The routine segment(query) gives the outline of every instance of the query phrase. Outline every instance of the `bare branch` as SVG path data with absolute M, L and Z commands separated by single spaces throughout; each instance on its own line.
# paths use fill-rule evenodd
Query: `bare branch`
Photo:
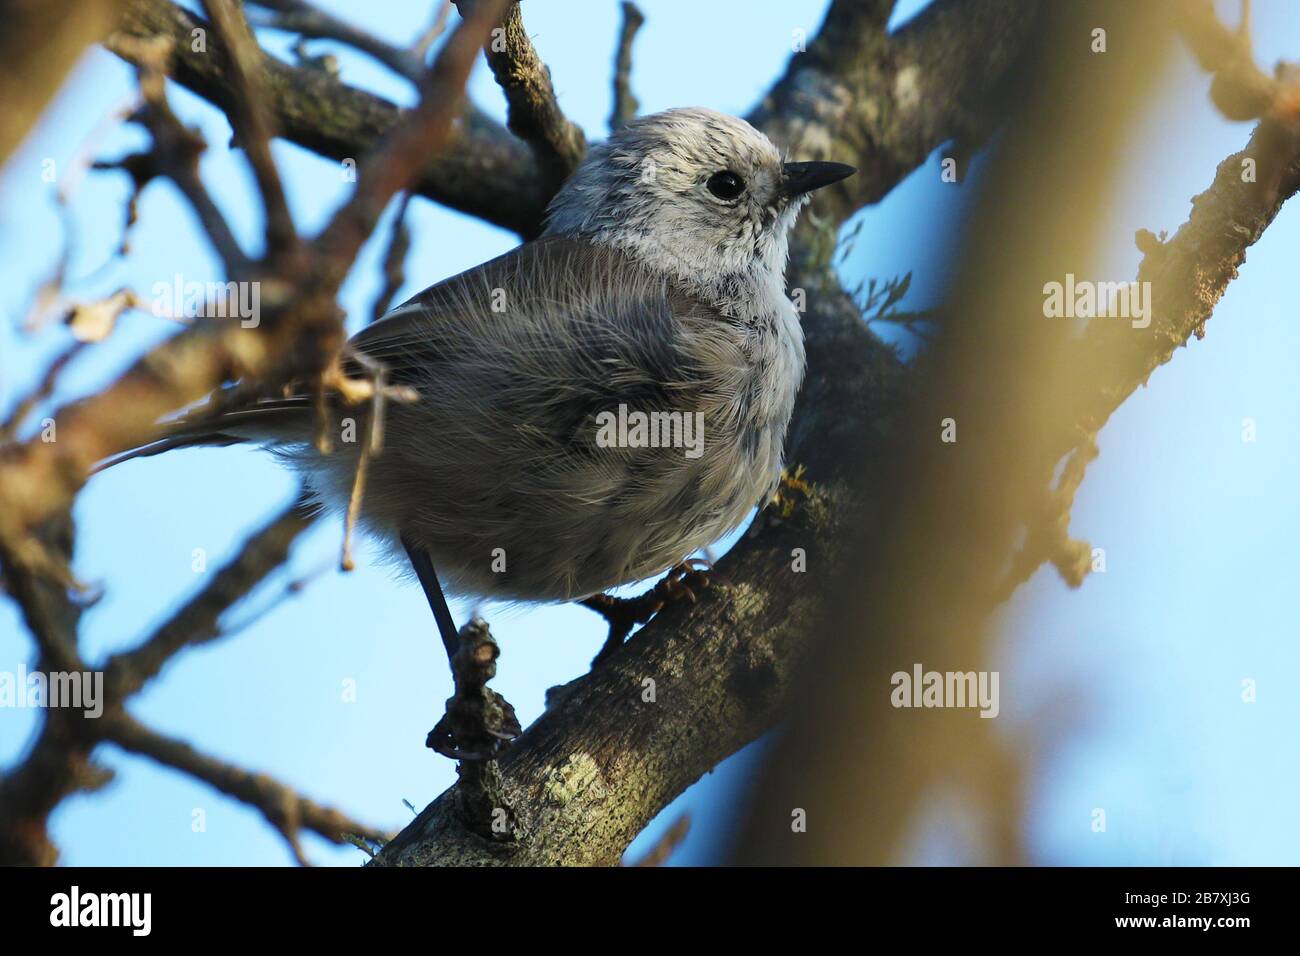
M 239 557 L 220 571 L 212 583 L 138 649 L 110 660 L 105 667 L 104 718 L 87 720 L 80 711 L 49 707 L 35 742 L 20 764 L 0 779 L 0 863 L 53 865 L 58 855 L 46 832 L 47 815 L 66 797 L 81 790 L 98 788 L 111 779 L 111 773 L 91 762 L 91 751 L 112 725 L 111 714 L 181 649 L 212 639 L 220 613 L 247 593 L 268 570 L 282 563 L 290 543 L 312 520 L 295 506 L 248 541 Z M 42 670 L 81 674 L 90 670 L 77 651 L 76 627 L 81 608 L 45 575 L 29 571 L 27 562 L 13 559 L 0 539 L 0 551 L 7 591 L 19 604 L 40 652 L 39 665 Z M 41 530 L 46 549 L 67 558 L 71 550 L 71 522 L 66 519 L 49 523 Z
M 404 78 L 418 85 L 425 71 L 424 58 L 432 42 L 444 31 L 450 4 L 444 1 L 437 4 L 437 14 L 429 29 L 409 48 L 396 47 L 366 30 L 338 18 L 305 0 L 250 0 L 254 5 L 274 12 L 269 16 L 257 19 L 254 24 L 296 33 L 306 38 L 333 40 L 363 52 Z
M 366 157 L 359 167 L 357 189 L 345 205 L 337 211 L 315 242 L 317 251 L 347 269 L 372 230 L 387 203 L 396 193 L 409 187 L 430 155 L 443 149 L 451 133 L 453 120 L 460 113 L 465 84 L 477 53 L 505 0 L 484 0 L 450 37 L 437 56 L 421 86 L 421 102 L 389 133 L 377 150 Z
M 354 821 L 335 809 L 319 805 L 265 774 L 254 773 L 199 752 L 183 741 L 157 733 L 121 710 L 103 718 L 103 737 L 128 751 L 147 757 L 205 782 L 225 794 L 257 808 L 285 839 L 300 864 L 308 865 L 299 840 L 300 830 L 309 830 L 337 844 L 352 844 L 351 835 L 375 842 L 385 842 L 390 836 L 384 832 Z
M 623 0 L 621 5 L 622 19 L 619 39 L 615 54 L 613 84 L 613 107 L 609 123 L 610 132 L 615 131 L 636 116 L 640 104 L 631 89 L 632 48 L 635 37 L 645 20 L 644 13 L 630 0 Z
M 746 118 L 801 160 L 832 159 L 857 164 L 860 173 L 818 194 L 820 214 L 839 224 L 863 205 L 880 200 L 898 181 L 923 162 L 935 148 L 954 140 L 964 152 L 981 143 L 1000 123 L 1007 82 L 1045 10 L 1032 0 L 937 0 L 890 36 L 883 31 L 892 3 L 862 3 L 857 0 L 834 0 L 815 39 L 789 62 L 784 75 Z
M 525 29 L 517 0 L 510 0 L 508 9 L 485 49 L 488 63 L 508 102 L 508 128 L 532 147 L 553 188 L 557 188 L 578 165 L 586 151 L 586 141 L 582 130 L 566 118 L 559 106 L 548 69 L 536 51 Z M 456 0 L 463 15 L 474 12 L 483 0 Z
M 458 634 L 459 646 L 451 660 L 456 693 L 447 703 L 446 713 L 427 738 L 426 745 L 444 756 L 464 762 L 487 762 L 495 759 L 521 731 L 512 706 L 486 684 L 495 676 L 500 650 L 485 621 L 475 618 L 463 626 Z
M 261 79 L 263 54 L 252 35 L 240 6 L 230 0 L 204 0 L 204 6 L 213 22 L 218 40 L 226 50 L 233 84 L 230 93 L 232 109 L 228 113 L 239 143 L 249 160 L 260 192 L 266 220 L 266 241 L 268 258 L 273 259 L 293 253 L 299 242 L 276 165 L 270 150 L 271 129 Z
M 121 699 L 138 691 L 180 652 L 223 636 L 219 624 L 222 615 L 256 588 L 268 574 L 286 563 L 292 545 L 314 522 L 316 516 L 304 493 L 299 493 L 294 502 L 246 540 L 235 557 L 212 575 L 204 587 L 135 648 L 112 656 L 104 665 L 106 686 Z
M 535 235 L 553 188 L 541 172 L 531 150 L 502 126 L 468 103 L 461 108 L 443 152 L 423 158 L 414 190 L 436 201 L 524 235 Z M 345 84 L 322 70 L 291 66 L 267 56 L 262 74 L 267 103 L 280 136 L 334 160 L 355 160 L 369 152 L 398 121 L 402 112 L 391 102 Z M 171 41 L 168 73 L 173 79 L 222 108 L 231 109 L 231 67 L 224 51 L 215 46 L 202 53 L 191 48 L 191 32 L 211 25 L 165 0 L 134 0 L 116 33 L 105 42 L 110 51 L 135 63 L 140 47 L 128 40 L 164 37 Z
M 92 739 L 87 730 L 88 722 L 78 710 L 47 708 L 41 731 L 20 764 L 0 777 L 0 865 L 53 865 L 59 855 L 47 832 L 48 816 L 61 800 L 73 793 L 102 785 L 111 775 L 91 762 Z M 66 512 L 42 526 L 35 535 L 19 543 L 0 537 L 0 578 L 8 595 L 17 603 L 37 648 L 37 666 L 44 671 L 80 672 L 86 670 L 77 650 L 77 628 L 82 608 L 69 597 L 66 589 L 24 554 L 15 553 L 14 545 L 32 542 L 51 560 L 70 562 L 74 527 Z
M 1136 238 L 1145 254 L 1138 272 L 1138 282 L 1151 282 L 1152 319 L 1150 348 L 1139 351 L 1116 349 L 1116 339 L 1125 333 L 1113 324 L 1091 322 L 1080 348 L 1084 356 L 1112 356 L 1105 364 L 1089 358 L 1085 367 L 1100 369 L 1089 384 L 1072 383 L 1081 435 L 1078 444 L 1061 448 L 1062 454 L 1087 445 L 1116 410 L 1186 343 L 1205 335 L 1205 324 L 1228 286 L 1245 261 L 1247 249 L 1259 239 L 1287 201 L 1300 191 L 1300 126 L 1265 120 L 1256 128 L 1245 148 L 1222 161 L 1210 186 L 1192 200 L 1192 214 L 1173 237 L 1163 242 L 1145 229 Z
M 484 12 L 461 25 L 440 52 L 428 75 L 421 103 L 387 136 L 382 147 L 364 162 L 358 188 L 317 238 L 310 268 L 261 277 L 263 314 L 257 327 L 205 318 L 140 359 L 123 377 L 95 397 L 64 410 L 57 422 L 59 441 L 7 446 L 0 454 L 0 538 L 19 543 L 28 529 L 67 504 L 95 463 L 148 442 L 157 432 L 160 418 L 207 395 L 224 382 L 239 379 L 263 390 L 301 376 L 318 381 L 336 362 L 344 335 L 334 296 L 386 204 L 446 141 L 471 66 L 491 21 L 493 4 L 484 4 Z M 165 108 L 161 77 L 146 66 L 141 68 L 148 120 L 162 138 L 160 160 L 188 193 L 219 247 L 234 241 L 197 178 L 194 143 Z M 232 261 L 235 276 L 245 269 Z M 20 552 L 32 559 L 30 546 Z
M 222 260 L 228 275 L 235 277 L 247 275 L 251 267 L 250 261 L 235 238 L 225 218 L 209 194 L 199 175 L 198 159 L 207 147 L 198 132 L 182 125 L 168 105 L 161 67 L 167 58 L 166 39 L 145 42 L 126 41 L 133 48 L 143 103 L 134 118 L 150 132 L 155 145 L 151 155 L 153 168 L 173 180 L 195 210 L 205 233 Z

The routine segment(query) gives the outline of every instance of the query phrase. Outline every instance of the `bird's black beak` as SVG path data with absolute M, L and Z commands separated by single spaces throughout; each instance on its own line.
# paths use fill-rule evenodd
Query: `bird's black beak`
M 783 188 L 787 196 L 796 197 L 842 180 L 856 173 L 858 169 L 849 165 L 831 162 L 794 162 L 784 164 Z

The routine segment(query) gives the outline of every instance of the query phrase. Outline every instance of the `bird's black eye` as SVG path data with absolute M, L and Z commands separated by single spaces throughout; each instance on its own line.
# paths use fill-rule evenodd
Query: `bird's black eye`
M 734 200 L 744 191 L 745 187 L 743 179 L 731 171 L 721 171 L 710 177 L 706 184 L 707 188 L 715 197 L 727 201 Z

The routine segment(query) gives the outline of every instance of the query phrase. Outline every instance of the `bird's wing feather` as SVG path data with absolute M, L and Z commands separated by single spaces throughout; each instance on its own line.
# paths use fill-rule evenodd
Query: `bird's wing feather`
M 601 320 L 615 322 L 632 317 L 607 314 L 609 300 L 617 300 L 633 312 L 644 307 L 689 309 L 693 304 L 682 294 L 672 296 L 682 301 L 666 302 L 663 278 L 654 277 L 623 253 L 576 238 L 548 237 L 525 244 L 503 255 L 427 288 L 351 338 L 350 347 L 384 364 L 400 382 L 415 362 L 424 371 L 432 358 L 429 349 L 447 341 L 439 326 L 447 322 L 459 329 L 479 324 L 488 335 L 490 322 L 521 322 L 521 315 L 553 321 L 559 327 L 589 306 L 603 306 Z
M 590 360 L 601 364 L 605 383 L 616 387 L 633 355 L 638 380 L 660 364 L 675 361 L 663 337 L 665 319 L 702 308 L 700 304 L 614 249 L 569 237 L 543 237 L 427 288 L 354 336 L 348 346 L 355 352 L 382 365 L 390 384 L 427 385 L 442 372 L 457 371 L 457 357 L 470 343 L 466 335 L 483 345 L 474 359 L 481 365 L 485 352 L 501 355 L 518 339 L 534 350 L 573 349 L 579 338 L 589 347 L 592 334 L 609 339 L 608 348 L 588 348 Z M 281 440 L 309 435 L 316 404 L 304 390 L 294 394 L 227 409 L 218 416 L 184 417 L 173 422 L 161 441 L 116 457 L 105 465 L 178 447 L 227 444 L 240 440 Z M 532 323 L 528 334 L 518 335 L 503 323 Z M 363 372 L 356 359 L 344 360 L 349 375 Z M 544 357 L 529 365 L 534 373 L 547 366 Z

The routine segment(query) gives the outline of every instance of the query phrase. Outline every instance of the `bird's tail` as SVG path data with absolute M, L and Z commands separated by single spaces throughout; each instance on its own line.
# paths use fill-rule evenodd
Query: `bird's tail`
M 217 447 L 243 443 L 290 443 L 306 441 L 311 432 L 314 411 L 306 397 L 292 397 L 287 399 L 264 400 L 243 408 L 229 409 L 215 416 L 200 414 L 179 418 L 169 423 L 159 438 L 101 461 L 92 469 L 92 475 L 128 460 L 153 456 L 176 449 L 194 447 Z

